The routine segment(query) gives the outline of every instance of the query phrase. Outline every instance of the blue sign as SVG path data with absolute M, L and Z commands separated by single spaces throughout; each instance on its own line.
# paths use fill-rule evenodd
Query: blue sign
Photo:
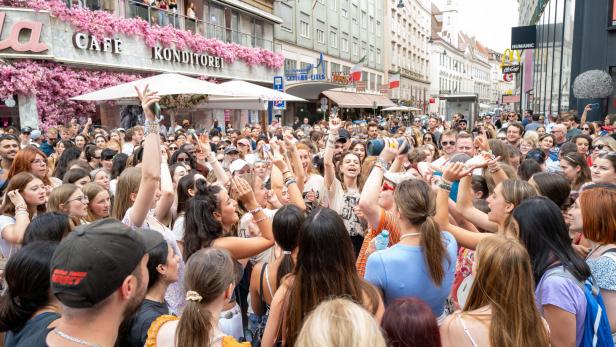
M 327 78 L 325 71 L 326 70 L 326 66 L 324 62 L 323 54 L 322 51 L 316 65 L 308 64 L 305 68 L 301 69 L 295 69 L 285 70 L 285 77 L 287 81 L 304 81 L 311 80 L 315 81 L 320 80 L 326 80 Z
M 283 92 L 284 90 L 284 83 L 283 76 L 274 76 L 273 89 L 279 91 Z M 276 109 L 286 109 L 285 101 L 274 101 L 273 104 L 273 108 Z

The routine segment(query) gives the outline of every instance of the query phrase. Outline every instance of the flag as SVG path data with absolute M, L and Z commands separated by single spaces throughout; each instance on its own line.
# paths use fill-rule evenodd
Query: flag
M 390 89 L 399 88 L 400 82 L 400 70 L 397 70 L 399 71 L 393 74 L 390 74 L 389 79 L 389 87 Z
M 350 82 L 359 81 L 361 80 L 362 74 L 363 63 L 364 63 L 366 57 L 364 56 L 358 63 L 351 68 L 350 73 Z

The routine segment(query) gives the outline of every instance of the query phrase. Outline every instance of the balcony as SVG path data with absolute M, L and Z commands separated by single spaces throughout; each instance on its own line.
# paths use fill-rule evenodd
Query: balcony
M 146 21 L 152 26 L 157 25 L 162 27 L 169 26 L 179 29 L 186 30 L 198 35 L 208 38 L 214 38 L 227 43 L 235 43 L 239 45 L 250 47 L 266 49 L 275 52 L 282 52 L 282 44 L 271 41 L 259 36 L 210 23 L 197 18 L 193 18 L 180 14 L 174 9 L 163 9 L 150 5 L 145 4 L 143 0 L 120 0 L 117 2 L 123 2 L 124 7 L 124 11 L 117 11 L 114 12 L 119 15 L 123 12 L 126 18 L 140 18 Z M 104 0 L 83 0 L 82 5 L 93 10 L 103 9 L 101 6 Z

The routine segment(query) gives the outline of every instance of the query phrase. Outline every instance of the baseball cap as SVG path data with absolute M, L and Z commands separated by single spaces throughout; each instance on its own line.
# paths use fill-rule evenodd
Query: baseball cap
M 351 138 L 350 133 L 345 129 L 339 129 L 338 134 L 338 139 L 335 141 L 345 143 Z
M 42 135 L 40 130 L 32 130 L 30 134 L 30 138 L 33 140 L 36 140 L 40 138 L 41 136 Z
M 238 149 L 233 145 L 230 145 L 225 148 L 224 153 L 225 154 L 239 153 Z
M 127 131 L 123 128 L 117 128 L 116 131 L 125 132 Z
M 104 300 L 120 287 L 125 278 L 132 273 L 139 264 L 146 252 L 146 248 L 141 233 L 132 229 L 115 219 L 103 219 L 90 224 L 78 227 L 61 242 L 54 253 L 51 263 L 51 288 L 53 293 L 64 305 L 74 308 L 89 308 Z
M 249 141 L 247 139 L 243 138 L 241 139 L 240 139 L 236 142 L 239 144 L 241 143 L 242 144 L 250 147 L 251 146 Z
M 384 173 L 384 178 L 393 183 L 397 186 L 398 185 L 404 181 L 417 178 L 410 172 L 392 172 L 388 171 Z
M 32 128 L 29 126 L 27 126 L 21 129 L 21 133 L 28 133 L 28 134 L 32 132 Z
M 233 174 L 238 171 L 242 170 L 244 167 L 248 166 L 250 167 L 249 163 L 242 159 L 236 159 L 231 163 L 229 167 L 229 171 Z
M 141 229 L 141 236 L 143 237 L 145 248 L 146 253 L 150 252 L 162 243 L 166 244 L 166 240 L 160 232 L 154 230 L 146 229 Z

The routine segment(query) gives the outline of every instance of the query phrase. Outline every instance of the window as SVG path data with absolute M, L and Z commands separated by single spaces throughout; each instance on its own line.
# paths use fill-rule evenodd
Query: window
M 361 53 L 361 57 L 365 57 L 366 55 L 366 50 L 365 43 L 362 43 Z
M 353 44 L 353 55 L 357 56 L 359 52 L 358 44 L 357 41 L 354 41 Z
M 306 38 L 310 38 L 310 31 L 308 22 L 300 21 L 300 34 L 301 36 Z
M 342 71 L 341 70 L 341 66 L 338 64 L 332 62 L 331 65 L 331 72 L 333 73 Z
M 300 65 L 300 69 L 304 70 L 308 68 L 310 66 L 312 66 L 312 64 L 304 62 L 301 62 Z
M 370 17 L 369 20 L 369 29 L 371 33 L 374 33 L 375 31 L 375 22 L 373 17 Z
M 252 43 L 253 47 L 263 47 L 264 26 L 262 21 L 258 20 L 257 20 L 253 18 L 252 21 L 253 26 L 253 30 Z
M 377 37 L 380 37 L 381 35 L 381 22 L 377 20 L 376 23 L 376 31 Z
M 348 52 L 349 49 L 348 44 L 348 39 L 346 38 L 342 38 L 341 41 L 341 48 L 343 52 Z
M 289 59 L 285 59 L 284 64 L 284 68 L 285 72 L 291 72 L 291 71 L 296 69 L 297 67 L 297 61 L 295 60 Z
M 281 29 L 292 32 L 293 30 L 293 8 L 282 1 L 280 4 L 280 17 L 283 21 L 283 23 L 281 23 Z
M 361 14 L 361 24 L 363 28 L 367 28 L 367 15 L 365 11 L 362 11 Z
M 333 31 L 330 31 L 330 46 L 334 48 L 338 48 L 338 40 L 337 33 Z
M 341 7 L 341 11 L 342 17 L 347 18 L 348 18 L 348 11 L 346 9 L 342 8 Z
M 377 49 L 376 62 L 377 64 L 381 64 L 381 50 L 379 49 Z
M 336 1 L 338 0 L 329 0 L 330 8 L 330 10 L 335 11 L 337 11 L 337 3 Z
M 318 43 L 325 44 L 325 42 L 324 31 L 317 29 L 316 31 L 317 39 Z

